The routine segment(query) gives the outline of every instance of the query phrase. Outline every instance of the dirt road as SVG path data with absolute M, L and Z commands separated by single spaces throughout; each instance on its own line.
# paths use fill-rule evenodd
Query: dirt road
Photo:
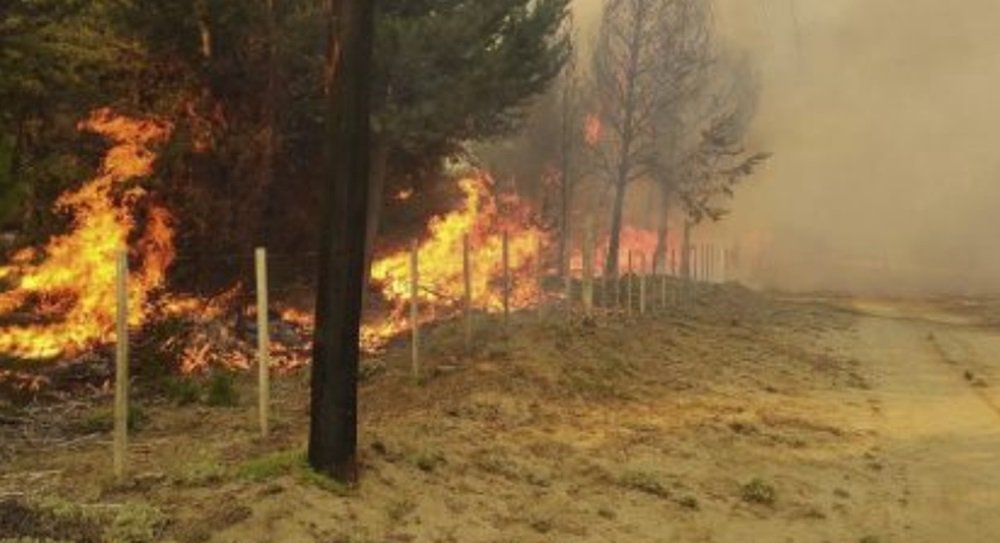
M 882 504 L 883 515 L 894 540 L 916 542 L 940 542 L 967 543 L 1000 541 L 1000 391 L 993 387 L 1000 384 L 1000 335 L 977 326 L 974 321 L 924 305 L 856 303 L 856 307 L 865 313 L 854 328 L 858 338 L 851 349 L 873 377 L 874 410 L 880 411 L 879 448 L 904 494 L 898 504 Z

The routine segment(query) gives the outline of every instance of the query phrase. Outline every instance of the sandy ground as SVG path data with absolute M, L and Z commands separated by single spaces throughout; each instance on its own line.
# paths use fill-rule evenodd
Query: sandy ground
M 861 317 L 857 324 L 856 353 L 872 370 L 880 417 L 880 449 L 893 467 L 895 482 L 905 492 L 899 508 L 882 506 L 896 540 L 920 542 L 994 542 L 1000 537 L 1000 428 L 1000 395 L 993 386 L 1000 370 L 1000 336 L 994 330 L 978 327 L 975 319 L 961 312 L 896 303 L 875 305 L 891 309 L 891 317 L 885 317 L 885 311 L 872 311 L 875 317 Z M 858 305 L 871 312 L 872 303 Z
M 644 317 L 617 316 L 589 323 L 558 316 L 519 315 L 509 338 L 499 337 L 495 323 L 485 323 L 479 334 L 483 347 L 471 358 L 456 354 L 457 330 L 444 327 L 428 336 L 428 379 L 416 385 L 406 377 L 405 345 L 380 362 L 386 368 L 363 389 L 362 485 L 346 495 L 317 484 L 296 464 L 305 431 L 305 376 L 278 379 L 276 437 L 264 442 L 254 437 L 252 402 L 236 409 L 181 408 L 149 400 L 150 425 L 135 436 L 132 454 L 134 478 L 124 485 L 109 482 L 106 437 L 39 434 L 8 446 L 0 474 L 0 496 L 56 496 L 80 504 L 146 503 L 164 513 L 154 538 L 162 541 L 266 542 L 733 542 L 993 542 L 1000 538 L 1000 446 L 999 335 L 981 307 L 953 303 L 858 300 L 780 300 L 733 289 L 706 289 L 677 307 Z

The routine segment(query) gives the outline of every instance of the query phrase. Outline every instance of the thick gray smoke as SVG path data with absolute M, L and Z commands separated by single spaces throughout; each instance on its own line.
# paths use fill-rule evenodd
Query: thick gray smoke
M 756 63 L 762 91 L 751 146 L 775 153 L 769 165 L 740 190 L 727 223 L 706 229 L 706 234 L 742 245 L 747 276 L 761 285 L 800 290 L 827 289 L 894 294 L 975 293 L 1000 291 L 1000 97 L 1000 38 L 994 23 L 1000 19 L 1000 3 L 993 0 L 906 0 L 716 0 L 716 11 L 720 32 L 734 49 L 744 49 Z M 578 18 L 585 29 L 597 23 L 601 0 L 578 0 Z

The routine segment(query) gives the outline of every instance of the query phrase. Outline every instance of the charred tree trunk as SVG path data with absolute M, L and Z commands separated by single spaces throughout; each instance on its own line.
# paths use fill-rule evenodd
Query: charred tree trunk
M 561 146 L 560 153 L 561 157 L 561 199 L 560 206 L 558 259 L 559 257 L 559 273 L 561 277 L 566 277 L 569 272 L 571 225 L 571 219 L 573 188 L 572 174 L 573 132 L 573 109 L 572 104 L 574 89 L 574 75 L 568 71 L 562 94 L 562 109 Z
M 692 224 L 688 219 L 684 224 L 682 253 L 681 257 L 682 269 L 682 278 L 686 280 L 691 279 L 691 245 L 690 240 L 691 236 Z
M 365 286 L 363 296 L 364 307 L 367 307 L 367 301 L 372 266 L 385 198 L 385 190 L 388 172 L 388 161 L 389 149 L 387 137 L 377 132 L 373 132 L 371 142 L 372 140 L 370 175 L 369 179 L 370 183 L 367 208 L 366 227 L 364 282 Z
M 619 273 L 620 239 L 623 220 L 624 201 L 626 189 L 625 183 L 616 183 L 611 222 L 609 234 L 608 251 L 605 261 L 605 275 L 609 277 L 617 277 Z
M 346 483 L 357 482 L 357 388 L 359 356 L 359 337 L 365 257 L 366 214 L 368 207 L 370 156 L 370 103 L 374 24 L 374 2 L 370 0 L 340 0 L 333 5 L 331 15 L 338 45 L 331 48 L 339 57 L 329 60 L 337 69 L 330 98 L 330 182 L 320 258 L 312 368 L 310 429 L 308 459 L 313 468 Z
M 645 10 L 636 8 L 632 13 L 631 30 L 628 48 L 624 98 L 622 105 L 621 148 L 614 182 L 615 190 L 615 197 L 609 236 L 608 254 L 606 259 L 605 274 L 617 277 L 619 266 L 620 236 L 621 233 L 626 190 L 632 176 L 634 165 L 633 149 L 636 137 L 636 125 L 638 82 L 641 60 L 643 35 L 641 31 Z

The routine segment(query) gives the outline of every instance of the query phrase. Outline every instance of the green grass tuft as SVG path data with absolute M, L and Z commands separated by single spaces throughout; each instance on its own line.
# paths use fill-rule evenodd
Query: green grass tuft
M 178 406 L 186 406 L 196 404 L 200 402 L 202 393 L 199 383 L 189 378 L 179 377 L 173 377 L 166 380 L 164 384 L 164 391 L 168 399 Z
M 239 405 L 239 394 L 235 385 L 235 378 L 232 372 L 224 371 L 217 371 L 212 376 L 209 382 L 208 386 L 206 402 L 209 406 L 216 407 L 234 407 Z
M 741 486 L 741 497 L 745 502 L 763 505 L 771 506 L 775 503 L 777 496 L 776 490 L 773 486 L 759 478 L 756 478 Z
M 274 453 L 260 457 L 245 463 L 238 469 L 237 473 L 240 478 L 254 482 L 264 482 L 285 476 L 292 476 L 300 483 L 310 485 L 335 495 L 342 496 L 349 494 L 349 488 L 310 467 L 305 454 L 301 449 Z
M 619 484 L 626 488 L 663 498 L 670 498 L 670 492 L 663 484 L 656 475 L 650 472 L 642 470 L 629 470 L 622 474 L 619 480 Z

